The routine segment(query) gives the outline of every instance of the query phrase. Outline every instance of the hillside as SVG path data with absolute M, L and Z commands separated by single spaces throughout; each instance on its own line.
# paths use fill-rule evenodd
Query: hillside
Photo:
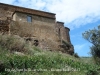
M 0 35 L 0 75 L 100 75 L 100 65 L 96 65 L 94 61 L 93 62 L 92 58 L 75 58 L 75 57 L 64 53 L 51 51 L 42 50 L 29 44 L 30 43 L 26 43 L 23 38 L 20 37 L 15 35 Z

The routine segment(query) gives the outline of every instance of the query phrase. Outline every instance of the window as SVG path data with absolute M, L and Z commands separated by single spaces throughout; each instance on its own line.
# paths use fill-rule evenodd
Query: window
M 27 16 L 27 22 L 32 22 L 32 16 Z

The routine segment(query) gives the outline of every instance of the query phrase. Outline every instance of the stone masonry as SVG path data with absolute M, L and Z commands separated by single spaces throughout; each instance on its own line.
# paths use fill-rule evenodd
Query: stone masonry
M 38 10 L 31 9 L 22 7 L 16 6 L 0 3 L 0 32 L 4 34 L 6 33 L 12 35 L 18 35 L 24 38 L 25 38 L 26 41 L 29 41 L 33 43 L 31 44 L 39 47 L 39 48 L 47 50 L 54 51 L 52 50 L 65 52 L 71 54 L 75 53 L 74 52 L 74 49 L 72 44 L 71 44 L 69 32 L 71 30 L 67 27 L 64 27 L 64 24 L 65 23 L 56 21 L 56 18 L 54 13 L 51 13 Z

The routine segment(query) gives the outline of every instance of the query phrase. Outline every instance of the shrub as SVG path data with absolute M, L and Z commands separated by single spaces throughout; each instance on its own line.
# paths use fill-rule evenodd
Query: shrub
M 100 59 L 100 26 L 99 24 L 98 28 L 95 28 L 91 30 L 86 31 L 82 34 L 84 39 L 85 39 L 91 43 L 93 45 L 89 48 L 91 49 L 91 53 L 94 58 L 94 60 L 99 63 L 100 63 L 100 62 L 100 61 L 96 59 L 96 61 L 95 59 L 96 57 Z M 98 61 L 99 61 L 99 62 L 98 62 Z
M 79 55 L 76 53 L 74 53 L 74 57 L 79 58 Z
M 98 75 L 98 72 L 93 70 L 88 70 L 86 74 L 87 75 Z
M 3 72 L 5 69 L 4 64 L 1 60 L 0 62 L 0 72 Z
M 25 39 L 20 38 L 22 37 L 11 35 L 0 35 L 0 45 L 5 48 L 6 48 L 12 52 L 12 51 L 25 52 L 26 50 L 25 46 L 26 44 L 24 40 Z

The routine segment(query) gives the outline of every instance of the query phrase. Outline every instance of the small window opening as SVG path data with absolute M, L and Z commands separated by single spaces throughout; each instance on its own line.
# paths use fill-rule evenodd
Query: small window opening
M 32 22 L 32 16 L 27 16 L 27 22 Z
M 37 46 L 39 45 L 39 41 L 38 40 L 34 40 L 34 45 Z

